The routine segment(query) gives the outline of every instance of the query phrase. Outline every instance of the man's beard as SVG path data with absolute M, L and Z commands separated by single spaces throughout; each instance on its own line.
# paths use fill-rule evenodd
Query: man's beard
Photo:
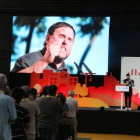
M 62 58 L 58 56 L 56 57 L 55 58 L 53 62 L 56 64 L 63 62 L 66 58 Z

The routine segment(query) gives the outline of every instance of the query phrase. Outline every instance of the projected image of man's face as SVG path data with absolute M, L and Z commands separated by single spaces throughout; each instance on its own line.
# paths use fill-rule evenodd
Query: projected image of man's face
M 59 61 L 59 59 L 65 59 L 69 56 L 71 52 L 74 39 L 74 33 L 72 29 L 68 27 L 60 27 L 56 29 L 52 36 L 48 34 L 46 38 L 46 48 L 50 48 L 50 50 L 55 56 L 55 61 Z

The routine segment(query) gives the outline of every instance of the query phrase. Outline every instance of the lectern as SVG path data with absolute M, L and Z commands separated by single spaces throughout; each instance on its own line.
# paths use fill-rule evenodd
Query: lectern
M 129 92 L 129 86 L 116 86 L 115 91 L 121 91 L 121 109 L 116 109 L 119 110 L 123 110 L 123 92 Z

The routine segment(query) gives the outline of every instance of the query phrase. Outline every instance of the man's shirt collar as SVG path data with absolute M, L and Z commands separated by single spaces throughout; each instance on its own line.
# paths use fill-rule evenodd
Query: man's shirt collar
M 0 90 L 0 93 L 5 94 L 3 90 Z

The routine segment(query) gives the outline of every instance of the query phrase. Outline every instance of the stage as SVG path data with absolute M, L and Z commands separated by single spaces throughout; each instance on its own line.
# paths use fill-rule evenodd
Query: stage
M 137 94 L 132 96 L 132 108 L 136 108 L 135 109 L 130 111 L 124 110 L 125 111 L 116 110 L 115 106 L 121 105 L 121 101 L 120 99 L 121 93 L 116 91 L 115 90 L 115 85 L 119 85 L 119 81 L 114 77 L 113 78 L 112 73 L 109 77 L 108 75 L 103 77 L 97 76 L 93 76 L 93 83 L 90 85 L 86 86 L 86 83 L 81 86 L 81 82 L 84 78 L 84 76 L 82 75 L 72 76 L 68 74 L 66 75 L 68 76 L 63 79 L 63 75 L 65 74 L 65 70 L 59 73 L 54 73 L 51 71 L 43 71 L 43 74 L 36 73 L 34 72 L 30 74 L 11 74 L 10 77 L 10 85 L 11 89 L 15 87 L 19 87 L 23 85 L 30 85 L 31 88 L 35 87 L 38 91 L 38 93 L 40 93 L 45 85 L 48 85 L 55 84 L 51 81 L 56 80 L 55 83 L 58 87 L 58 92 L 63 92 L 66 97 L 68 97 L 68 91 L 70 90 L 74 90 L 76 95 L 75 99 L 78 101 L 79 106 L 85 106 L 81 108 L 80 108 L 78 114 L 77 112 L 78 128 L 77 126 L 78 133 L 91 133 L 114 134 L 119 134 L 136 135 L 140 136 L 140 111 L 136 110 L 137 108 L 140 104 L 140 99 Z M 100 110 L 100 106 L 102 106 L 106 107 L 104 110 Z M 90 86 L 92 85 L 97 85 L 95 86 Z M 75 83 L 75 81 L 77 82 L 79 83 Z M 119 108 L 121 107 L 117 107 L 117 109 Z
M 105 110 L 100 110 L 100 108 L 79 108 L 79 112 L 77 114 L 78 128 L 77 126 L 78 133 L 93 133 L 112 134 L 119 134 L 136 135 L 140 135 L 140 111 L 138 110 L 133 110 L 129 111 L 125 110 L 123 111 L 119 111 L 114 108 L 104 109 Z

